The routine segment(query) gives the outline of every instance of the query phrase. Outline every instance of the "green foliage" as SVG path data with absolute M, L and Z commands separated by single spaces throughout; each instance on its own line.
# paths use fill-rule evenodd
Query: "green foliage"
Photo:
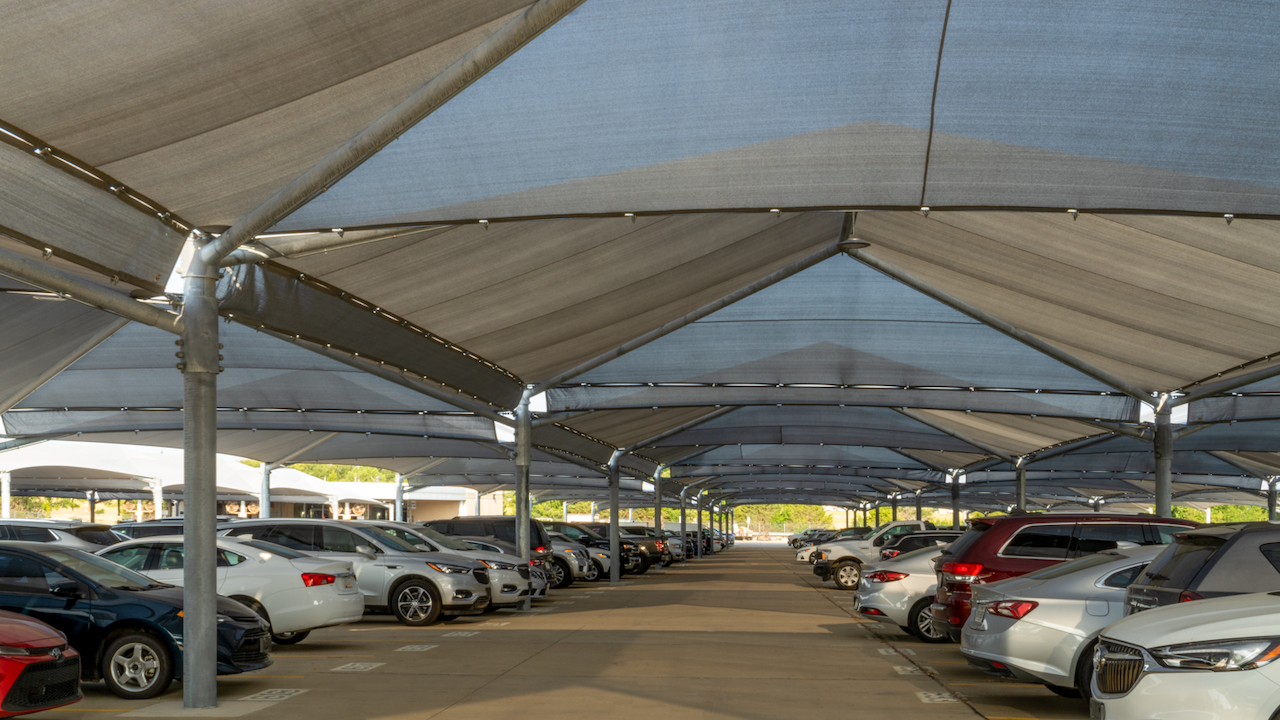
M 1210 514 L 1211 522 L 1220 523 L 1261 521 L 1267 520 L 1267 508 L 1255 506 L 1220 505 L 1210 508 Z M 1205 522 L 1205 516 L 1203 511 L 1189 507 L 1173 506 L 1172 511 L 1173 517 L 1200 522 Z
M 288 466 L 303 472 L 309 474 L 325 481 L 338 482 L 395 482 L 395 472 L 367 466 L 303 463 Z M 261 467 L 261 462 L 253 460 L 242 460 L 241 463 L 251 467 L 257 468 Z
M 50 497 L 12 496 L 10 502 L 13 516 L 19 518 L 49 518 L 54 509 L 73 509 L 87 503 L 76 499 Z
M 835 523 L 824 507 L 811 505 L 743 505 L 736 508 L 735 515 L 738 525 L 757 531 L 780 532 L 794 532 L 810 528 L 832 528 Z

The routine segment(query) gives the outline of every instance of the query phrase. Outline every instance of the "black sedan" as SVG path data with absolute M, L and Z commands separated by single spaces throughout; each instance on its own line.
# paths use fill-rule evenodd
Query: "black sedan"
M 82 657 L 81 674 L 85 680 L 104 680 L 111 691 L 122 698 L 141 699 L 159 696 L 182 671 L 183 597 L 181 588 L 159 583 L 102 558 L 78 550 L 41 543 L 0 542 L 0 609 L 35 617 L 62 632 Z M 221 596 L 218 600 L 217 665 L 219 674 L 235 674 L 265 668 L 271 664 L 269 631 L 263 619 L 244 606 Z

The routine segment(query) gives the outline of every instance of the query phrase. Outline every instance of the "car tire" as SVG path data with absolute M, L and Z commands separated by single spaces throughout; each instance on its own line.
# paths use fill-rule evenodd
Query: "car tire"
M 857 589 L 861 578 L 862 572 L 861 564 L 855 561 L 850 560 L 838 563 L 832 567 L 831 572 L 836 585 L 843 590 L 853 591 Z
M 102 657 L 101 674 L 109 690 L 115 695 L 124 699 L 148 699 L 161 694 L 167 690 L 174 677 L 174 667 L 169 648 L 162 640 L 148 633 L 130 633 L 117 638 L 108 645 Z
M 567 562 L 558 558 L 553 561 L 550 569 L 553 581 L 551 585 L 552 589 L 560 589 L 565 588 L 573 584 L 574 578 L 572 571 Z
M 931 606 L 934 598 L 930 596 L 917 601 L 912 607 L 909 614 L 907 631 L 921 641 L 928 644 L 949 642 L 950 638 L 945 634 L 936 634 L 933 628 Z
M 584 578 L 585 581 L 592 582 L 599 581 L 604 575 L 603 564 L 593 559 L 589 563 Z
M 1081 692 L 1075 688 L 1071 688 L 1044 683 L 1045 687 L 1054 693 L 1065 698 L 1078 699 L 1082 697 Z
M 456 620 L 462 616 L 456 615 L 441 615 L 438 619 L 439 622 L 450 622 Z
M 272 636 L 273 643 L 279 645 L 292 645 L 300 643 L 309 636 L 310 631 L 299 631 L 297 632 L 281 633 L 279 634 L 273 633 Z
M 636 568 L 632 572 L 637 575 L 642 575 L 646 573 L 650 568 L 650 563 L 646 560 L 642 560 Z
M 1085 646 L 1078 661 L 1075 674 L 1078 696 L 1088 701 L 1092 696 L 1091 684 L 1093 677 L 1093 665 L 1092 660 L 1097 643 L 1096 638 Z
M 397 585 L 390 594 L 389 608 L 400 623 L 410 626 L 424 626 L 432 624 L 439 618 L 441 610 L 441 602 L 438 591 L 430 582 L 420 579 L 411 579 Z

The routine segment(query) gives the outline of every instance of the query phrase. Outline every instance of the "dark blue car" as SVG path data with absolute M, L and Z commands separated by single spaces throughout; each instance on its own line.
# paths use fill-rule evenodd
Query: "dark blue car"
M 181 588 L 162 584 L 102 558 L 78 550 L 41 543 L 0 542 L 0 609 L 32 616 L 60 630 L 82 657 L 81 674 L 85 680 L 104 680 L 111 691 L 122 698 L 139 699 L 154 697 L 165 691 L 182 670 L 183 596 Z M 250 609 L 231 600 L 218 597 L 218 674 L 235 674 L 265 668 L 271 664 L 271 640 L 266 623 Z

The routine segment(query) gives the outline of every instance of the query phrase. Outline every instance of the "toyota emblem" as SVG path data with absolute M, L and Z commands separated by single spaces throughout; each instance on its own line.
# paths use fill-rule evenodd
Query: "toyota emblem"
M 51 649 L 50 654 L 55 660 L 61 660 L 63 656 L 63 651 L 59 648 L 56 647 Z

